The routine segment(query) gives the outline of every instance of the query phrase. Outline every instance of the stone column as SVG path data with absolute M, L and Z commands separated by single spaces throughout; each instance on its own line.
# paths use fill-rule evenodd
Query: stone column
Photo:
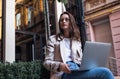
M 4 50 L 5 56 L 4 54 L 5 58 L 5 62 L 11 62 L 11 64 L 14 60 L 15 62 L 15 0 L 5 0 L 5 4 L 4 2 L 5 6 L 4 4 L 5 9 L 4 13 L 5 11 L 5 18 L 4 16 L 5 20 L 4 19 L 5 23 L 4 21 L 5 25 L 4 28 L 5 26 L 4 31 L 4 36 L 5 40 L 4 38 L 4 43 L 5 47 Z

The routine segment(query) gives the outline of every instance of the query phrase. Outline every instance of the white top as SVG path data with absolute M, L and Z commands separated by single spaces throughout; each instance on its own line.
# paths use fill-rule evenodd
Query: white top
M 63 39 L 65 46 L 64 44 L 65 48 L 65 59 L 66 63 L 67 61 L 71 61 L 72 59 L 71 58 L 71 54 L 70 43 L 70 39 L 69 38 L 65 38 Z

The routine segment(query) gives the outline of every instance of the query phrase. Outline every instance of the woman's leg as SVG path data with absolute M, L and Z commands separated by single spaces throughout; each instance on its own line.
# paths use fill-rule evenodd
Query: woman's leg
M 108 68 L 101 67 L 97 67 L 90 70 L 84 71 L 79 71 L 73 72 L 70 74 L 63 74 L 63 75 L 62 79 L 114 79 L 114 77 L 112 73 Z

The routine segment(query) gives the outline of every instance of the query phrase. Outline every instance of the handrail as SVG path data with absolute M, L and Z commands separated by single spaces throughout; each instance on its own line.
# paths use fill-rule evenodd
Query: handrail
M 120 61 L 120 59 L 119 59 L 112 57 L 108 57 L 111 59 L 115 60 Z

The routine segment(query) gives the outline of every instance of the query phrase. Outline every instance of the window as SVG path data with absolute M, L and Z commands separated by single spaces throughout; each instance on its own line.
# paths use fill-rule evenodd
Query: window
M 31 21 L 32 17 L 32 13 L 33 7 L 29 6 L 28 9 L 28 27 L 31 27 L 31 23 L 32 19 Z
M 21 14 L 19 12 L 16 16 L 16 22 L 17 30 L 20 30 L 21 29 L 20 24 L 21 26 Z

